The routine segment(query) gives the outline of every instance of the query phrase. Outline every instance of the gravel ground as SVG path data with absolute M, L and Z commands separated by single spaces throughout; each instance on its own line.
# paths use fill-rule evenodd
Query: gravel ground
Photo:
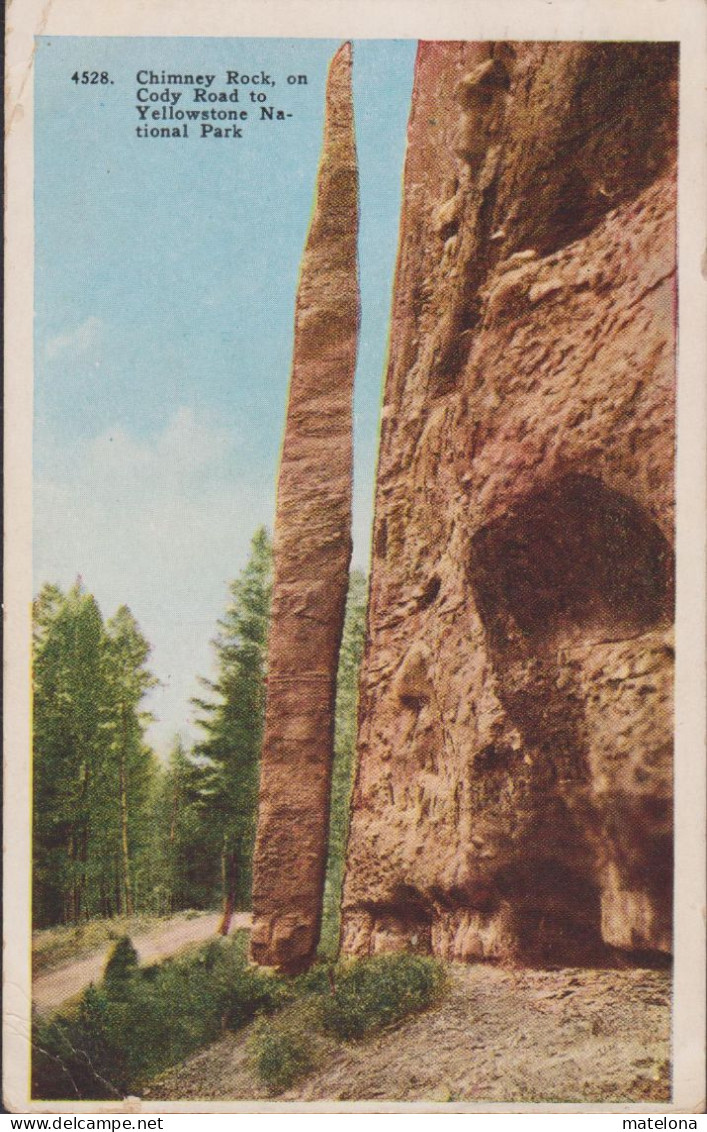
M 570 1102 L 665 1102 L 670 1100 L 670 973 L 664 970 L 618 969 L 509 970 L 486 965 L 451 967 L 449 992 L 438 1006 L 364 1042 L 333 1048 L 318 1070 L 278 1100 L 396 1101 L 537 1103 Z M 145 1099 L 252 1100 L 268 1096 L 250 1071 L 246 1048 L 249 1030 L 225 1037 L 166 1073 L 145 1092 Z

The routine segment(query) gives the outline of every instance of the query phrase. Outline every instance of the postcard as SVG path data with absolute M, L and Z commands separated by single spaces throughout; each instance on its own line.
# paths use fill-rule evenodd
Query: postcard
M 705 555 L 704 8 L 685 0 L 603 3 L 297 3 L 137 3 L 15 0 L 7 15 L 7 310 L 4 1105 L 13 1112 L 703 1112 L 705 833 Z

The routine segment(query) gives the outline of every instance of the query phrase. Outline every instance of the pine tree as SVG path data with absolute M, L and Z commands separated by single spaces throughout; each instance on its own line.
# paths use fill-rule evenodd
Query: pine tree
M 195 748 L 195 754 L 202 763 L 198 796 L 206 839 L 213 853 L 212 884 L 221 890 L 223 906 L 222 932 L 227 932 L 233 910 L 250 906 L 252 856 L 255 833 L 260 758 L 264 724 L 266 651 L 272 578 L 272 548 L 267 530 L 261 526 L 252 539 L 249 560 L 239 576 L 230 586 L 230 601 L 214 642 L 218 663 L 218 675 L 215 681 L 202 680 L 211 697 L 194 701 L 201 713 L 199 723 L 206 736 Z
M 34 603 L 34 818 L 34 915 L 37 925 L 74 921 L 93 915 L 109 915 L 134 908 L 134 862 L 145 840 L 154 758 L 142 739 L 145 719 L 140 712 L 140 700 L 154 681 L 145 666 L 150 649 L 129 611 L 123 606 L 106 627 L 96 602 L 79 581 L 66 594 L 57 586 L 45 585 Z
M 34 811 L 33 815 L 35 872 L 34 913 L 39 924 L 79 920 L 86 910 L 91 826 L 91 803 L 96 773 L 101 760 L 105 694 L 102 665 L 104 641 L 102 616 L 94 599 L 78 581 L 65 595 L 57 586 L 44 586 L 34 605 Z
M 109 805 L 117 796 L 119 811 L 119 845 L 121 908 L 128 916 L 135 911 L 134 878 L 135 857 L 146 838 L 147 807 L 150 799 L 150 787 L 153 770 L 153 754 L 143 741 L 144 728 L 150 718 L 139 707 L 146 693 L 157 682 L 146 666 L 151 650 L 129 608 L 123 604 L 106 624 L 105 665 L 108 717 L 105 727 L 109 756 L 104 762 L 105 776 L 103 785 Z
M 164 914 L 191 907 L 210 907 L 213 901 L 211 878 L 215 851 L 212 847 L 207 815 L 201 794 L 202 769 L 180 736 L 176 736 L 170 751 L 167 766 L 160 771 L 154 802 L 152 826 L 153 834 L 150 854 L 152 907 L 156 911 Z

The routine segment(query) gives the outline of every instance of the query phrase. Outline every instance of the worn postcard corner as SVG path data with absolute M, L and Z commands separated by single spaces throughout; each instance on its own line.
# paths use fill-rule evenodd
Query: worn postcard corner
M 15 0 L 8 10 L 6 85 L 7 184 L 3 1099 L 12 1112 L 610 1112 L 704 1112 L 705 996 L 705 215 L 705 7 L 689 0 L 429 2 L 216 4 Z

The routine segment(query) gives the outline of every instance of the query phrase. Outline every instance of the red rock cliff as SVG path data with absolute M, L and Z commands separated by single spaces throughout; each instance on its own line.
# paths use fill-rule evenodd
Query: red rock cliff
M 408 140 L 401 235 L 382 426 L 367 644 L 361 688 L 357 771 L 343 905 L 342 948 L 356 954 L 410 947 L 460 959 L 515 956 L 541 960 L 590 958 L 606 947 L 667 951 L 670 947 L 672 862 L 671 823 L 675 246 L 676 49 L 670 44 L 423 43 L 419 49 Z
M 358 197 L 351 86 L 351 45 L 345 44 L 332 60 L 327 83 L 325 129 L 314 214 L 303 259 L 296 307 L 294 356 L 278 491 L 274 538 L 274 582 L 268 658 L 268 684 L 257 837 L 254 860 L 252 957 L 258 962 L 296 971 L 311 961 L 318 942 L 327 841 L 337 663 L 342 631 L 351 547 L 352 397 L 359 315 L 357 272 Z

